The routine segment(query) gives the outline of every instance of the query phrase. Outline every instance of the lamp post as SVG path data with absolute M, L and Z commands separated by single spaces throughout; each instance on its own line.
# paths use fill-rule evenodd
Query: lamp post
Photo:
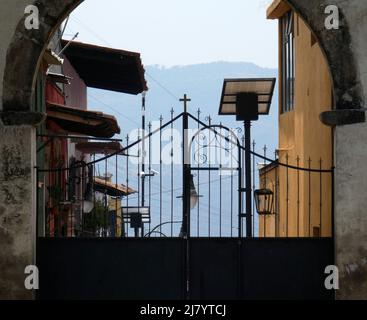
M 145 172 L 145 155 L 146 157 L 145 150 L 145 135 L 146 123 L 145 118 L 146 120 L 146 94 L 145 90 L 142 94 L 142 172 Z M 145 205 L 145 175 L 141 175 L 142 183 L 142 189 L 141 206 L 144 207 Z M 144 237 L 144 227 L 142 224 L 141 232 L 141 236 Z M 139 230 L 135 229 L 135 236 L 138 237 L 138 231 Z
M 242 219 L 246 217 L 246 237 L 252 237 L 252 203 L 251 150 L 251 125 L 252 121 L 257 121 L 260 115 L 268 115 L 269 113 L 273 94 L 276 80 L 275 78 L 257 78 L 253 79 L 225 79 L 224 81 L 220 106 L 219 115 L 235 115 L 237 121 L 243 121 L 244 125 L 245 141 L 245 168 L 246 172 L 245 181 L 245 188 L 240 188 L 239 193 L 240 201 L 242 201 L 242 193 L 246 192 L 246 213 L 239 212 L 239 237 L 243 237 L 242 230 Z

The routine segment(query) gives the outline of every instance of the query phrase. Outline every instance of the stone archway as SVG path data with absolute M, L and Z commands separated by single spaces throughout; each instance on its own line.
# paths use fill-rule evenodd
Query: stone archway
M 75 9 L 83 0 L 37 0 L 33 3 L 38 7 L 42 22 L 39 30 L 26 30 L 24 26 L 24 17 L 19 21 L 12 41 L 7 53 L 3 85 L 3 108 L 2 119 L 5 125 L 24 124 L 35 124 L 42 120 L 42 116 L 30 112 L 31 99 L 35 83 L 35 76 L 42 53 L 45 49 L 52 35 L 67 15 Z M 364 121 L 364 112 L 359 112 L 363 104 L 363 99 L 361 86 L 353 53 L 351 47 L 351 37 L 348 24 L 342 11 L 340 11 L 341 25 L 340 30 L 326 30 L 325 25 L 325 9 L 328 4 L 326 0 L 312 0 L 308 1 L 298 0 L 286 0 L 300 14 L 319 40 L 329 65 L 334 87 L 334 109 L 341 111 L 337 113 L 333 112 L 322 117 L 325 122 L 332 122 L 336 116 L 339 123 L 355 123 Z M 23 113 L 21 118 L 19 112 Z
M 5 42 L 0 50 L 0 97 L 1 117 L 5 127 L 0 124 L 2 138 L 0 145 L 0 173 L 0 203 L 6 203 L 6 206 L 0 206 L 0 216 L 9 218 L 11 229 L 5 232 L 0 227 L 0 239 L 3 244 L 4 253 L 0 253 L 0 269 L 7 271 L 0 279 L 0 297 L 3 290 L 7 298 L 33 298 L 24 289 L 24 271 L 20 266 L 34 263 L 34 250 L 33 245 L 35 233 L 31 225 L 35 225 L 34 200 L 35 179 L 33 174 L 35 149 L 34 150 L 35 132 L 33 126 L 42 121 L 43 115 L 30 112 L 36 74 L 41 57 L 52 35 L 67 15 L 75 9 L 84 0 L 20 0 L 16 2 L 12 0 L 7 0 L 8 4 L 0 13 L 0 18 L 8 14 L 11 18 L 1 20 L 4 30 L 0 30 L 0 40 L 5 35 L 9 42 Z M 367 297 L 367 288 L 362 280 L 366 278 L 367 271 L 365 261 L 367 220 L 364 210 L 367 206 L 367 198 L 359 191 L 367 188 L 367 174 L 366 155 L 362 148 L 367 138 L 367 128 L 365 124 L 364 99 L 364 89 L 367 84 L 367 64 L 364 60 L 366 49 L 363 33 L 367 28 L 367 4 L 365 0 L 334 0 L 340 11 L 340 29 L 328 31 L 325 27 L 325 7 L 330 4 L 328 0 L 286 0 L 311 28 L 318 39 L 328 61 L 334 89 L 334 110 L 322 115 L 323 122 L 331 125 L 356 124 L 352 126 L 340 126 L 335 128 L 336 185 L 335 198 L 336 250 L 338 265 L 342 268 L 340 276 L 343 285 L 341 297 Z M 24 7 L 34 3 L 39 9 L 41 20 L 40 30 L 26 30 L 24 26 Z M 8 172 L 18 172 L 16 176 L 5 175 Z
M 36 78 L 37 72 L 42 55 L 48 44 L 53 34 L 62 22 L 77 6 L 81 4 L 84 0 L 37 0 L 32 3 L 39 9 L 40 22 L 40 26 L 39 30 L 27 30 L 25 27 L 25 16 L 18 22 L 13 39 L 7 51 L 6 62 L 3 80 L 3 106 L 2 119 L 4 124 L 9 125 L 13 125 L 28 124 L 33 125 L 38 123 L 43 120 L 43 115 L 32 113 L 30 109 Z

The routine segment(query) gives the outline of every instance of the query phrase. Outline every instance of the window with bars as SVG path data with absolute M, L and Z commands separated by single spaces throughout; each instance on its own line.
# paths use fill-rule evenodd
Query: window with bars
M 292 11 L 291 10 L 281 18 L 282 44 L 282 109 L 282 113 L 290 111 L 294 109 L 295 78 L 295 55 L 294 32 L 294 15 Z

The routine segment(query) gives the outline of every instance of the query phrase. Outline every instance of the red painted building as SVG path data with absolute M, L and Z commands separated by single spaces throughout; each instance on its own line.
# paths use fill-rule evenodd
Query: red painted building
M 90 192 L 91 184 L 94 179 L 93 166 L 85 166 L 91 159 L 91 155 L 103 154 L 121 149 L 120 144 L 112 144 L 108 142 L 91 142 L 88 138 L 110 138 L 121 132 L 115 117 L 101 112 L 88 111 L 87 94 L 87 87 L 96 88 L 130 94 L 138 94 L 147 90 L 140 54 L 126 51 L 102 47 L 76 42 L 69 43 L 62 40 L 58 45 L 62 48 L 67 46 L 62 57 L 58 57 L 50 49 L 46 52 L 40 69 L 34 102 L 34 108 L 45 113 L 47 117 L 45 124 L 39 129 L 38 154 L 38 223 L 39 235 L 58 236 L 76 236 L 83 232 L 79 227 L 83 222 L 87 204 L 87 196 Z M 130 193 L 135 191 L 121 186 L 117 189 Z

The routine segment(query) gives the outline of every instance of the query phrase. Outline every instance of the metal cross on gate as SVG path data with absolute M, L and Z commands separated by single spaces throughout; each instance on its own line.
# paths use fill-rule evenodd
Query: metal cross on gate
M 184 104 L 184 112 L 187 113 L 187 105 L 188 107 L 187 103 L 192 101 L 191 100 L 191 99 L 188 98 L 187 94 L 184 94 L 184 96 L 181 100 L 180 98 L 180 102 L 183 102 Z

